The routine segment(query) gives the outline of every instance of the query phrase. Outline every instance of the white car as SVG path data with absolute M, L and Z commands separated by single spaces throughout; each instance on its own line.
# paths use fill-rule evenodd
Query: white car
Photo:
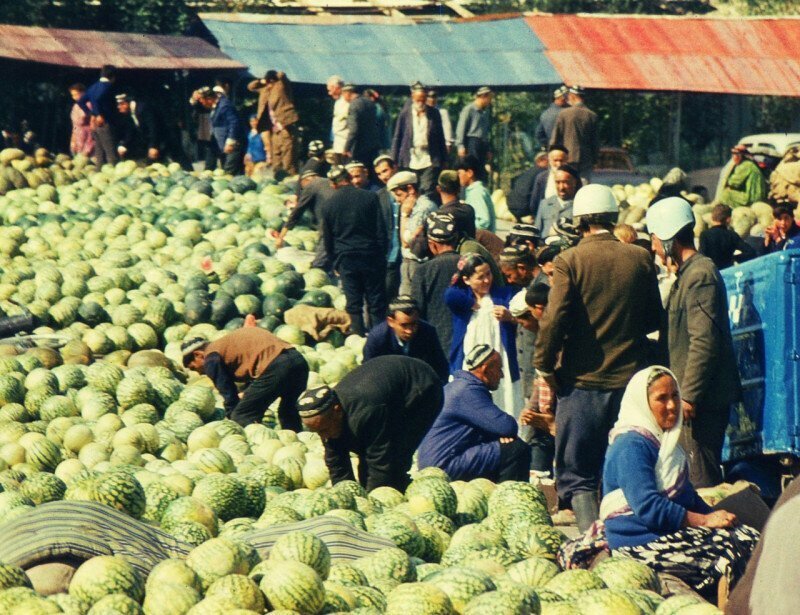
M 751 154 L 762 154 L 779 158 L 782 158 L 786 152 L 790 147 L 800 145 L 800 133 L 770 133 L 745 136 L 738 143 L 747 147 Z

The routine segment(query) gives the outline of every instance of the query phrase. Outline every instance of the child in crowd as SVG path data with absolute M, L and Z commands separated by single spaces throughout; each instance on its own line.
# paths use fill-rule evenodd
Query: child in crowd
M 258 119 L 256 115 L 251 115 L 249 120 L 250 130 L 248 134 L 248 144 L 246 153 L 244 158 L 245 174 L 252 177 L 253 173 L 267 166 L 268 161 L 262 138 L 257 128 L 258 123 Z

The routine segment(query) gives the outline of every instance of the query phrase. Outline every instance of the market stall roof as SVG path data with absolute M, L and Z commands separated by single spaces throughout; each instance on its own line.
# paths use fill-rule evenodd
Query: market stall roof
M 260 20 L 245 16 L 217 14 L 203 17 L 203 22 L 212 33 L 225 53 L 248 65 L 253 74 L 262 75 L 267 69 L 280 68 L 295 82 L 322 84 L 334 73 L 357 83 L 384 86 L 408 85 L 418 80 L 428 85 L 471 88 L 477 85 L 506 86 L 526 86 L 556 83 L 561 80 L 544 54 L 544 48 L 523 20 L 518 18 L 480 21 L 453 21 L 429 23 L 415 23 L 409 20 L 371 20 L 367 23 L 329 22 L 325 24 L 302 22 L 293 25 Z
M 87 69 L 100 67 L 105 64 L 112 64 L 121 69 L 192 70 L 208 69 L 219 70 L 236 70 L 247 68 L 204 40 L 193 37 L 139 34 L 0 25 L 0 58 Z
M 762 95 L 800 96 L 800 18 L 744 18 L 566 15 L 528 15 L 526 21 L 546 49 L 546 54 L 565 82 L 601 89 L 678 91 Z
M 571 83 L 591 88 L 645 91 L 677 91 L 764 95 L 800 96 L 800 18 L 747 18 L 535 14 L 442 20 L 422 23 L 409 18 L 345 15 L 297 16 L 292 15 L 202 14 L 201 18 L 226 54 L 248 65 L 257 76 L 271 68 L 282 68 L 294 82 L 323 84 L 332 73 L 349 80 L 376 85 L 406 85 L 418 79 L 426 84 L 467 88 L 482 85 L 517 87 Z

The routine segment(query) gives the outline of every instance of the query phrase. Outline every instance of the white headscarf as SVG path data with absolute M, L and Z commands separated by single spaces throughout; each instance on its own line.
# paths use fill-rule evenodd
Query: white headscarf
M 610 434 L 609 441 L 611 445 L 620 434 L 633 431 L 639 433 L 658 446 L 659 452 L 655 467 L 655 472 L 658 489 L 668 498 L 672 497 L 687 479 L 687 464 L 685 455 L 679 444 L 679 439 L 683 422 L 683 412 L 679 410 L 675 426 L 665 431 L 660 428 L 650 407 L 648 397 L 648 385 L 654 372 L 663 375 L 668 375 L 677 381 L 673 373 L 665 367 L 653 366 L 637 372 L 630 381 L 623 396 L 618 419 Z M 601 520 L 616 516 L 633 514 L 621 489 L 617 489 L 604 496 L 601 504 L 600 515 Z

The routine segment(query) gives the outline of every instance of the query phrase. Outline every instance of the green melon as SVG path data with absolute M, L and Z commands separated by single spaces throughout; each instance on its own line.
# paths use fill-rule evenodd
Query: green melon
M 294 531 L 280 536 L 270 550 L 269 560 L 278 562 L 289 560 L 303 563 L 314 569 L 322 578 L 326 578 L 329 572 L 331 564 L 331 557 L 327 545 L 319 538 L 310 532 Z
M 410 583 L 400 585 L 390 592 L 387 598 L 386 615 L 408 615 L 412 613 L 422 615 L 452 615 L 455 611 L 448 595 L 442 590 L 432 584 L 424 583 Z
M 113 594 L 123 594 L 138 602 L 144 598 L 144 583 L 139 573 L 124 559 L 114 556 L 96 556 L 83 563 L 76 571 L 70 582 L 69 593 L 84 604 L 90 605 L 95 603 L 105 596 Z
M 287 609 L 299 612 L 316 614 L 321 610 L 325 602 L 325 590 L 322 580 L 314 569 L 300 562 L 288 561 L 270 562 L 263 576 L 260 581 L 259 586 L 273 609 Z

